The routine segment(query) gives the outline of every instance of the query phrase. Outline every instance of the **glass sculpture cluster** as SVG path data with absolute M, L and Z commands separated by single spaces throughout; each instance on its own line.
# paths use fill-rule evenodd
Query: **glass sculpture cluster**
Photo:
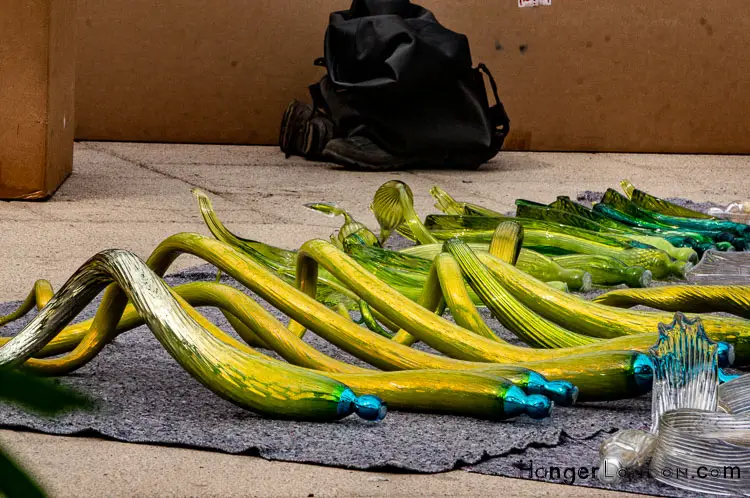
M 655 422 L 651 432 L 619 432 L 602 449 L 603 460 L 616 470 L 645 464 L 650 458 L 652 469 L 693 462 L 689 458 L 732 458 L 748 463 L 747 376 L 732 380 L 720 367 L 750 365 L 750 287 L 737 284 L 739 262 L 729 252 L 746 250 L 750 227 L 687 209 L 652 196 L 623 181 L 624 196 L 610 189 L 592 209 L 562 196 L 549 205 L 518 199 L 516 216 L 508 216 L 473 203 L 458 201 L 436 186 L 431 191 L 442 213 L 421 219 L 414 208 L 412 191 L 401 181 L 389 181 L 377 190 L 370 207 L 380 225 L 378 235 L 338 206 L 324 203 L 308 204 L 307 208 L 344 219 L 342 227 L 328 240 L 314 239 L 291 251 L 236 235 L 221 223 L 206 193 L 194 190 L 203 217 L 214 238 L 186 232 L 170 236 L 144 261 L 126 250 L 103 251 L 84 264 L 55 294 L 47 281 L 39 280 L 19 310 L 0 319 L 1 326 L 38 308 L 38 312 L 16 337 L 0 339 L 0 368 L 19 368 L 42 375 L 64 375 L 84 366 L 120 334 L 144 324 L 178 363 L 210 390 L 238 405 L 267 417 L 332 421 L 355 413 L 367 420 L 378 421 L 391 409 L 456 414 L 499 420 L 526 414 L 535 419 L 549 416 L 554 404 L 625 399 L 653 391 Z M 255 295 L 219 282 L 196 282 L 170 288 L 161 277 L 181 254 L 192 254 L 215 266 Z M 365 369 L 325 355 L 303 339 L 308 330 L 371 366 Z M 712 264 L 711 275 L 733 275 L 732 285 L 675 285 L 703 267 Z M 479 312 L 483 308 L 527 345 L 518 347 L 502 339 Z M 235 336 L 214 325 L 195 308 L 218 307 L 234 330 Z M 95 318 L 73 324 L 74 318 L 104 289 Z M 396 232 L 414 243 L 401 250 L 386 249 L 386 243 Z M 254 299 L 257 295 L 289 318 L 285 324 Z M 575 293 L 619 285 L 591 300 Z M 411 347 L 421 341 L 438 353 Z M 710 481 L 701 481 L 702 490 L 712 490 Z M 675 449 L 689 445 L 687 457 Z M 266 355 L 270 349 L 286 361 Z M 632 309 L 644 304 L 652 310 Z

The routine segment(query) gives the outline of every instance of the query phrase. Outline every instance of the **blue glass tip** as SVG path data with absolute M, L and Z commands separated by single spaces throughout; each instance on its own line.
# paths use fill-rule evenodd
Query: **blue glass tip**
M 641 389 L 643 393 L 650 391 L 653 386 L 654 368 L 654 364 L 652 360 L 648 355 L 639 352 L 633 362 L 633 375 L 637 386 Z
M 503 409 L 506 417 L 513 417 L 525 413 L 531 418 L 538 419 L 548 417 L 553 407 L 553 402 L 545 396 L 538 394 L 527 395 L 520 387 L 514 385 L 507 390 L 503 399 Z
M 542 419 L 549 416 L 553 407 L 553 402 L 545 396 L 536 394 L 532 394 L 527 397 L 526 404 L 526 414 L 533 419 Z
M 357 415 L 365 420 L 377 422 L 383 420 L 387 413 L 387 407 L 386 403 L 376 396 L 370 395 L 364 395 L 357 398 L 354 403 L 354 411 Z
M 372 395 L 365 395 L 357 397 L 355 393 L 350 388 L 346 388 L 341 394 L 337 409 L 339 415 L 345 417 L 353 413 L 355 413 L 364 420 L 373 421 L 379 421 L 386 417 L 387 411 L 387 405 L 384 401 L 377 397 Z
M 579 393 L 579 388 L 571 383 L 572 382 L 561 380 L 557 380 L 555 381 L 548 381 L 545 386 L 544 393 L 539 393 L 548 397 L 556 404 L 563 406 L 571 406 L 576 403 Z
M 563 406 L 572 406 L 577 400 L 579 392 L 578 388 L 568 381 L 561 380 L 549 381 L 541 374 L 532 371 L 528 373 L 528 378 L 525 390 L 529 394 L 540 394 L 549 398 L 556 404 Z

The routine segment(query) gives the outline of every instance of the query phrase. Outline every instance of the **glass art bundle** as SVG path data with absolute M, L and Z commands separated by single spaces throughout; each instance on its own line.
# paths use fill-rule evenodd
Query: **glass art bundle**
M 92 257 L 55 293 L 48 281 L 39 280 L 17 311 L 0 319 L 0 326 L 39 310 L 17 336 L 0 339 L 0 366 L 48 376 L 69 375 L 100 355 L 115 338 L 144 324 L 181 367 L 219 396 L 265 417 L 334 422 L 355 413 L 367 421 L 382 421 L 388 409 L 461 415 L 501 421 L 525 415 L 538 420 L 553 415 L 553 405 L 635 398 L 653 390 L 655 421 L 650 431 L 622 431 L 602 447 L 602 461 L 615 470 L 694 463 L 690 458 L 718 458 L 717 448 L 745 463 L 747 457 L 747 378 L 728 375 L 721 368 L 750 365 L 750 290 L 744 258 L 749 227 L 688 209 L 650 195 L 623 181 L 624 196 L 611 189 L 591 208 L 561 196 L 549 205 L 519 198 L 514 216 L 453 198 L 439 186 L 430 190 L 441 213 L 419 217 L 411 189 L 401 181 L 388 181 L 375 192 L 370 208 L 379 225 L 378 234 L 336 205 L 320 202 L 305 207 L 344 220 L 339 230 L 328 239 L 311 239 L 294 251 L 236 235 L 221 222 L 205 192 L 193 190 L 212 238 L 184 232 L 166 238 L 145 261 L 127 251 L 107 250 Z M 161 278 L 182 254 L 196 256 L 245 287 L 240 289 L 215 281 L 197 282 L 171 287 Z M 303 339 L 308 330 L 370 366 L 355 366 L 322 353 Z M 204 306 L 221 310 L 236 335 L 218 328 L 197 310 Z M 104 296 L 93 319 L 75 323 L 76 316 L 103 290 Z M 520 346 L 503 339 L 492 326 L 495 320 L 525 344 Z M 386 248 L 395 233 L 413 242 L 399 250 Z M 288 317 L 283 323 L 256 300 L 255 295 Z M 689 444 L 695 451 L 681 456 L 674 448 Z M 436 352 L 412 347 L 421 341 Z M 594 299 L 578 294 L 599 291 Z M 700 490 L 715 490 L 707 480 Z

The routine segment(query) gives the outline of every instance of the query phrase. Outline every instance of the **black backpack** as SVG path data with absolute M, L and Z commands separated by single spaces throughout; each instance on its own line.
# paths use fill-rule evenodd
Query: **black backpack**
M 407 0 L 353 0 L 350 10 L 333 12 L 325 35 L 324 56 L 314 63 L 327 69 L 327 74 L 310 88 L 314 111 L 334 124 L 330 138 L 365 137 L 387 153 L 404 159 L 404 164 L 472 168 L 476 168 L 496 155 L 500 150 L 509 130 L 509 119 L 499 98 L 494 78 L 483 64 L 473 67 L 467 36 L 452 31 L 441 25 L 430 11 Z M 488 76 L 496 103 L 490 108 L 483 73 Z

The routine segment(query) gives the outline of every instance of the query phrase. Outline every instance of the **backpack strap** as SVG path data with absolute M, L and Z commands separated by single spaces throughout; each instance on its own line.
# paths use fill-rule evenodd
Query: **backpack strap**
M 510 130 L 510 121 L 503 105 L 499 98 L 498 89 L 496 82 L 488 67 L 483 63 L 478 64 L 478 69 L 488 77 L 495 101 L 495 105 L 489 109 L 489 116 L 493 126 L 494 126 L 496 137 L 499 141 L 501 146 Z
M 312 100 L 313 108 L 315 113 L 322 113 L 328 116 L 331 114 L 330 109 L 323 95 L 321 88 L 321 80 L 313 84 L 308 87 Z M 325 57 L 319 57 L 314 60 L 313 66 L 327 68 L 325 61 Z
M 320 82 L 318 82 L 313 84 L 308 87 L 310 95 L 312 99 L 313 108 L 315 114 L 320 113 L 330 117 L 331 112 L 327 102 L 323 95 Z

